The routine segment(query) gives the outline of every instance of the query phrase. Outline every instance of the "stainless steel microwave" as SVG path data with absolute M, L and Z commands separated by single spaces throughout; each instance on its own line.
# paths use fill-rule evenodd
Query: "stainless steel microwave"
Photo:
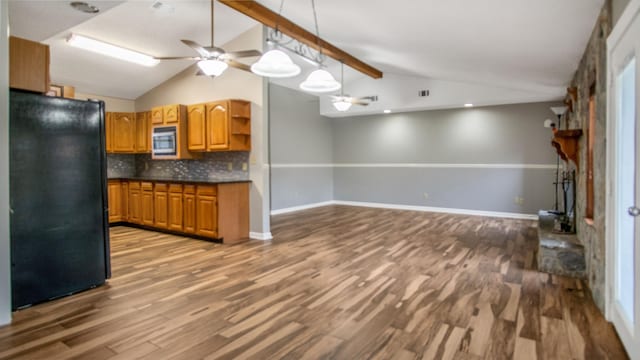
M 164 126 L 160 127 L 154 127 L 152 130 L 152 153 L 154 157 L 159 157 L 166 156 L 168 157 L 177 155 L 177 126 Z

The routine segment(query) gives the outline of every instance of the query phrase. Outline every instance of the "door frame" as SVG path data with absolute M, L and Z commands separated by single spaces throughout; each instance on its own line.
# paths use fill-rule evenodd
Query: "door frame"
M 605 279 L 605 316 L 608 321 L 612 320 L 613 313 L 614 287 L 615 255 L 616 217 L 619 206 L 615 192 L 618 172 L 615 166 L 617 162 L 616 151 L 618 122 L 616 116 L 616 103 L 613 97 L 615 93 L 615 86 L 614 69 L 612 63 L 612 54 L 635 18 L 640 16 L 640 0 L 630 0 L 607 40 L 607 109 L 606 132 L 606 194 L 605 233 L 606 254 Z M 635 54 L 637 63 L 640 63 L 640 53 Z M 640 104 L 636 104 L 637 110 Z

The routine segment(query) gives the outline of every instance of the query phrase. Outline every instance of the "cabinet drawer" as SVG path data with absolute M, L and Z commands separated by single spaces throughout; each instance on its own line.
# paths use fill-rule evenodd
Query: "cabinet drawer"
M 181 184 L 170 184 L 169 187 L 169 192 L 172 193 L 181 193 L 183 192 Z
M 201 185 L 197 186 L 197 195 L 211 196 L 215 196 L 217 193 L 217 189 L 215 185 Z
M 134 181 L 129 181 L 129 189 L 140 189 L 140 182 Z
M 188 194 L 195 194 L 195 185 L 184 185 L 184 188 L 183 193 Z
M 141 189 L 144 191 L 152 191 L 153 189 L 153 183 L 151 182 L 141 182 Z
M 156 183 L 155 186 L 155 191 L 160 192 L 166 192 L 168 188 L 168 184 L 164 183 Z

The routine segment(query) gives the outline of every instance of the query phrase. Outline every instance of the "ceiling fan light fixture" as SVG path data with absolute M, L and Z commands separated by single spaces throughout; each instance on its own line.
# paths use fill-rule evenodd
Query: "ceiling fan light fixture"
M 340 83 L 334 79 L 334 77 L 326 70 L 319 69 L 314 71 L 309 75 L 305 81 L 300 84 L 300 88 L 305 91 L 312 92 L 322 93 L 335 91 L 340 89 L 341 87 Z
M 351 102 L 344 98 L 341 98 L 336 101 L 333 102 L 333 105 L 337 111 L 344 112 L 349 110 L 352 104 Z
M 149 67 L 157 65 L 159 61 L 151 56 L 131 50 L 97 40 L 73 33 L 67 38 L 67 43 L 72 46 L 122 60 Z
M 293 77 L 297 75 L 301 72 L 301 68 L 291 60 L 291 59 L 287 54 L 280 50 L 275 49 L 269 51 L 262 55 L 258 61 L 251 66 L 251 71 L 256 74 L 261 76 L 277 78 L 284 78 Z
M 222 61 L 215 59 L 211 59 L 207 60 L 202 60 L 197 63 L 198 67 L 208 76 L 219 76 L 228 68 L 228 64 Z

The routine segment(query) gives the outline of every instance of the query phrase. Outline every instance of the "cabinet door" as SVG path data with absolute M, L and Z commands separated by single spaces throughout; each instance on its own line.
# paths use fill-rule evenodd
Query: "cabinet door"
M 154 198 L 153 191 L 141 191 L 141 221 L 143 225 L 154 226 Z
M 113 141 L 112 120 L 112 113 L 110 112 L 106 112 L 105 115 L 105 136 L 106 152 L 108 153 L 112 153 L 113 151 Z
M 121 187 L 120 199 L 121 203 L 121 220 L 124 221 L 128 221 L 129 217 L 129 186 L 128 181 L 121 181 L 120 187 Z
M 141 193 L 139 188 L 132 188 L 130 185 L 129 190 L 129 222 L 136 224 L 142 224 L 141 203 Z
M 135 143 L 135 152 L 140 153 L 145 153 L 149 147 L 150 137 L 148 127 L 149 123 L 147 117 L 148 112 L 140 112 L 136 114 L 136 125 L 135 136 L 136 134 Z
M 196 104 L 187 107 L 188 114 L 187 118 L 188 130 L 188 149 L 191 151 L 202 151 L 206 150 L 206 129 L 205 104 Z
M 108 206 L 109 222 L 117 222 L 122 220 L 122 208 L 121 186 L 119 181 L 108 181 Z
M 189 194 L 185 193 L 183 196 L 183 231 L 187 233 L 196 233 L 196 197 L 194 193 Z
M 160 228 L 168 228 L 168 200 L 167 195 L 169 194 L 165 191 L 154 191 L 154 226 Z
M 145 152 L 147 153 L 151 153 L 152 149 L 151 147 L 152 143 L 152 113 L 151 111 L 147 111 L 146 113 L 145 111 L 146 117 L 146 135 L 145 135 L 147 140 Z
M 178 231 L 183 231 L 183 196 L 182 192 L 169 192 L 169 220 L 168 229 Z
M 198 195 L 196 197 L 196 234 L 207 237 L 217 237 L 217 210 L 216 197 L 212 196 Z
M 14 88 L 31 91 L 39 93 L 45 93 L 49 91 L 50 86 L 49 81 L 50 53 L 49 46 L 44 44 L 12 36 L 9 39 L 9 51 L 7 56 L 3 55 L 3 58 L 9 57 L 9 87 Z
M 151 123 L 154 125 L 162 125 L 163 123 L 163 108 L 161 105 L 160 107 L 156 107 L 152 108 L 151 113 Z
M 167 124 L 174 124 L 179 122 L 180 118 L 180 105 L 167 105 L 163 107 L 163 115 L 164 123 Z
M 133 153 L 135 150 L 135 113 L 113 113 L 112 117 L 113 151 L 120 153 Z
M 206 104 L 206 114 L 207 146 L 207 150 L 224 150 L 228 149 L 229 143 L 228 118 L 228 113 L 227 102 L 215 102 Z

